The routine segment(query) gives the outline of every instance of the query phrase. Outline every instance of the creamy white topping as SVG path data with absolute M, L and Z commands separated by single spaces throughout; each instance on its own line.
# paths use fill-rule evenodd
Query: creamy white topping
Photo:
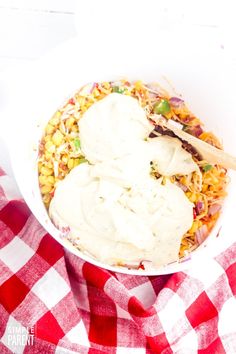
M 71 229 L 70 237 L 76 240 L 78 247 L 87 251 L 97 258 L 106 263 L 114 264 L 118 262 L 139 262 L 143 260 L 151 260 L 154 265 L 158 266 L 178 259 L 179 246 L 183 235 L 192 225 L 192 205 L 185 196 L 182 190 L 175 185 L 167 181 L 165 185 L 161 185 L 161 179 L 155 180 L 150 177 L 145 180 L 145 188 L 124 188 L 109 180 L 94 177 L 94 167 L 85 163 L 74 168 L 58 186 L 50 206 L 50 214 L 55 224 L 60 227 L 69 225 Z
M 177 174 L 188 174 L 198 169 L 190 154 L 183 149 L 180 140 L 164 136 L 152 139 L 146 139 L 153 128 L 148 121 L 143 110 L 136 99 L 123 95 L 114 93 L 91 106 L 84 114 L 79 123 L 81 148 L 85 156 L 92 165 L 85 163 L 74 168 L 58 185 L 50 205 L 49 213 L 54 222 L 58 227 L 69 226 L 71 231 L 69 236 L 80 249 L 88 252 L 99 260 L 109 264 L 123 263 L 127 264 L 144 260 L 152 261 L 156 267 L 177 260 L 182 236 L 191 227 L 193 219 L 192 205 L 180 188 L 168 181 L 162 186 L 162 178 L 156 180 L 150 176 L 152 160 L 159 173 L 166 176 Z
M 100 162 L 105 160 L 118 158 L 124 155 L 133 148 L 133 146 L 138 141 L 145 139 L 153 129 L 152 125 L 147 119 L 144 111 L 141 107 L 136 99 L 117 93 L 112 93 L 101 100 L 93 104 L 83 115 L 79 122 L 79 127 L 82 153 L 83 152 L 89 162 L 94 163 Z
M 143 184 L 150 175 L 150 169 L 151 155 L 150 155 L 147 142 L 143 141 L 137 141 L 133 146 L 134 149 L 119 158 L 107 160 L 95 164 L 92 173 L 100 178 L 104 178 L 109 179 L 114 182 L 122 186 L 127 187 Z
M 150 139 L 147 141 L 137 141 L 133 146 L 130 152 L 120 158 L 107 160 L 95 164 L 93 172 L 95 176 L 102 178 L 108 178 L 123 186 L 127 187 L 136 185 L 145 184 L 146 179 L 150 176 L 150 171 L 151 163 L 155 170 L 164 176 L 172 176 L 178 174 L 183 175 L 187 175 L 194 171 L 199 171 L 199 168 L 192 158 L 191 154 L 186 151 L 182 148 L 181 142 L 177 139 L 166 136 L 161 136 L 159 137 Z
M 194 171 L 198 171 L 199 168 L 192 158 L 192 155 L 182 148 L 182 144 L 179 139 L 166 136 L 160 136 L 160 137 L 149 139 L 148 143 L 149 147 L 150 158 L 153 162 L 158 172 L 162 175 L 168 176 L 172 176 L 178 174 L 185 175 L 189 174 Z

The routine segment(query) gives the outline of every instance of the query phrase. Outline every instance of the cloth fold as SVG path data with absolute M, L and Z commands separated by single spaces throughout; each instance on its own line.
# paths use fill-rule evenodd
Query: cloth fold
M 0 169 L 0 353 L 7 353 L 125 353 L 139 354 L 144 353 L 181 354 L 236 353 L 236 243 L 214 258 L 201 258 L 201 264 L 192 266 L 188 271 L 165 276 L 134 276 L 111 272 L 88 263 L 64 250 L 40 225 L 22 200 L 9 200 L 9 191 L 4 190 L 5 182 L 1 184 L 1 180 L 5 179 L 4 171 Z

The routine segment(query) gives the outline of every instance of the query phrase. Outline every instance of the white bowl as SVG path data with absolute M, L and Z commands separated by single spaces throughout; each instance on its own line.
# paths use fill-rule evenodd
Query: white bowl
M 131 81 L 140 79 L 146 82 L 154 81 L 163 83 L 163 76 L 168 78 L 178 93 L 181 93 L 193 112 L 223 141 L 226 151 L 236 152 L 236 127 L 235 122 L 236 110 L 233 104 L 233 93 L 230 71 L 219 48 L 215 48 L 207 54 L 199 52 L 196 47 L 182 49 L 178 51 L 179 45 L 166 46 L 159 40 L 157 46 L 165 50 L 154 50 L 150 53 L 142 52 L 137 58 L 137 52 L 128 56 L 120 55 L 111 59 L 105 56 L 101 59 L 93 56 L 84 54 L 78 50 L 78 40 L 75 39 L 60 46 L 49 55 L 34 63 L 17 75 L 17 80 L 14 81 L 14 92 L 8 127 L 10 155 L 14 173 L 19 187 L 26 202 L 36 217 L 46 230 L 61 244 L 72 253 L 91 263 L 104 268 L 129 274 L 152 275 L 171 273 L 183 270 L 190 266 L 193 258 L 200 257 L 202 253 L 208 251 L 211 255 L 216 248 L 218 231 L 224 222 L 224 218 L 220 219 L 207 239 L 200 247 L 191 254 L 191 258 L 181 262 L 176 262 L 154 270 L 141 271 L 110 266 L 97 261 L 81 252 L 66 242 L 61 236 L 61 232 L 52 224 L 44 207 L 39 191 L 37 169 L 37 155 L 38 143 L 42 135 L 44 127 L 52 115 L 65 100 L 77 89 L 88 82 L 113 80 L 125 77 Z M 224 210 L 223 214 L 229 216 L 232 209 L 229 207 Z M 232 188 L 236 186 L 235 177 L 233 174 L 231 184 Z M 229 201 L 232 194 L 229 189 Z

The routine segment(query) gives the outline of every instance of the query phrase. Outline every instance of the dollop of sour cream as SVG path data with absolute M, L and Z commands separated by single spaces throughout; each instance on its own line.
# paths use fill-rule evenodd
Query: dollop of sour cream
M 145 112 L 140 106 L 137 100 L 129 96 L 118 94 L 120 93 L 112 93 L 94 104 L 84 113 L 79 123 L 80 138 L 82 151 L 90 163 L 95 163 L 118 158 L 122 156 L 132 149 L 134 149 L 134 145 L 139 141 L 146 138 L 153 129 L 152 124 L 147 120 Z
M 70 236 L 79 248 L 86 251 L 103 262 L 110 264 L 115 264 L 121 262 L 130 263 L 151 260 L 156 267 L 178 259 L 179 248 L 182 236 L 191 227 L 193 214 L 192 205 L 185 196 L 182 190 L 168 180 L 163 186 L 160 179 L 156 181 L 150 177 L 145 180 L 145 185 L 127 189 L 108 179 L 94 177 L 94 166 L 84 163 L 74 168 L 58 186 L 50 206 L 50 214 L 57 227 L 70 226 Z
M 144 111 L 136 99 L 121 94 L 113 93 L 91 106 L 84 114 L 79 123 L 81 148 L 88 162 L 76 167 L 58 184 L 53 198 L 50 204 L 49 213 L 56 226 L 60 228 L 70 226 L 70 232 L 69 237 L 79 249 L 85 251 L 106 264 L 131 264 L 145 260 L 151 261 L 154 266 L 161 266 L 177 260 L 182 237 L 192 225 L 193 217 L 193 206 L 179 187 L 167 180 L 163 184 L 163 178 L 155 179 L 150 175 L 151 168 L 150 163 L 154 163 L 160 175 L 169 176 L 176 174 L 187 174 L 197 170 L 197 166 L 189 153 L 183 149 L 179 140 L 165 136 L 152 139 L 147 138 L 153 128 Z
M 179 139 L 166 136 L 161 136 L 157 138 L 153 138 L 148 141 L 149 151 L 150 156 L 152 161 L 156 166 L 157 171 L 162 175 L 168 176 L 172 176 L 178 174 L 185 175 L 189 174 L 194 171 L 199 171 L 199 167 L 194 161 L 191 154 L 182 148 L 182 144 Z

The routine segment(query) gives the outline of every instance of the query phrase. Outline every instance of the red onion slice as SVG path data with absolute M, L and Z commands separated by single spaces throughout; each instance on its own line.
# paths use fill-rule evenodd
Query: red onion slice
M 195 207 L 197 215 L 199 215 L 203 210 L 204 206 L 203 202 L 199 201 L 200 202 L 197 202 Z
M 215 215 L 217 212 L 221 210 L 222 206 L 220 204 L 216 203 L 214 204 L 212 204 L 209 209 L 208 211 L 208 215 L 211 216 Z
M 97 87 L 97 83 L 95 81 L 92 85 L 91 90 L 90 88 L 90 92 L 91 94 L 96 87 Z
M 172 97 L 169 99 L 169 103 L 170 103 L 172 107 L 176 108 L 180 108 L 184 103 L 184 100 L 181 99 L 177 97 Z
M 204 242 L 207 237 L 208 233 L 208 229 L 206 225 L 202 225 L 196 232 L 195 234 L 196 238 L 197 241 L 199 245 Z
M 196 137 L 199 137 L 203 132 L 203 130 L 200 125 L 196 125 L 198 126 L 189 126 L 184 130 L 188 133 Z
M 177 184 L 178 188 L 179 187 L 185 192 L 187 192 L 188 188 L 187 186 L 179 182 Z

